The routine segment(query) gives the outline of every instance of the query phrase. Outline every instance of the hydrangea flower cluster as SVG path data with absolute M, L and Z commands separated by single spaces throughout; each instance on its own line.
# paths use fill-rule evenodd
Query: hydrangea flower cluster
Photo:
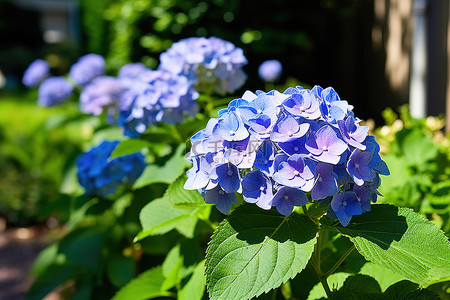
M 281 93 L 274 90 L 267 93 L 260 91 L 254 93 L 247 91 L 241 98 L 231 101 L 226 109 L 219 111 L 219 117 L 211 119 L 205 128 L 191 138 L 192 149 L 187 158 L 194 164 L 187 174 L 186 189 L 198 189 L 208 203 L 214 203 L 219 211 L 225 214 L 229 212 L 232 202 L 236 203 L 236 192 L 241 193 L 245 202 L 254 203 L 265 210 L 274 207 L 282 214 L 287 215 L 291 213 L 295 206 L 301 206 L 311 201 L 320 201 L 329 204 L 328 215 L 338 218 L 345 227 L 353 216 L 370 210 L 370 202 L 376 202 L 380 183 L 379 174 L 388 175 L 389 170 L 379 154 L 380 149 L 374 138 L 368 135 L 368 127 L 359 125 L 361 120 L 355 117 L 352 111 L 353 107 L 347 101 L 341 100 L 333 88 L 323 88 L 316 86 L 310 90 L 297 86 Z
M 269 60 L 265 61 L 259 66 L 258 71 L 259 76 L 265 81 L 269 82 L 273 82 L 274 81 L 280 77 L 282 73 L 282 65 L 280 61 L 276 60 Z
M 119 143 L 119 141 L 104 141 L 89 151 L 84 153 L 79 156 L 76 163 L 78 168 L 77 176 L 81 185 L 85 188 L 86 194 L 106 197 L 115 193 L 117 189 L 125 184 L 132 185 L 141 174 L 146 166 L 143 155 L 139 152 L 133 154 L 117 157 L 113 159 L 109 159 L 110 155 Z
M 49 64 L 45 61 L 41 59 L 37 59 L 31 63 L 25 71 L 22 79 L 22 83 L 27 87 L 31 88 L 36 86 L 46 78 L 50 75 L 50 68 Z
M 70 78 L 79 86 L 84 86 L 88 83 L 95 78 L 104 74 L 105 72 L 105 62 L 104 58 L 100 55 L 90 53 L 92 54 L 87 54 L 79 58 L 77 62 L 71 66 L 69 73 Z
M 147 70 L 136 75 L 134 79 L 123 79 L 122 82 L 126 90 L 121 96 L 120 107 L 119 125 L 124 127 L 124 135 L 132 137 L 136 137 L 143 133 L 150 125 L 156 122 L 163 122 L 169 124 L 179 123 L 183 121 L 185 114 L 193 116 L 198 112 L 198 106 L 195 101 L 199 95 L 193 88 L 190 82 L 183 76 L 174 75 L 169 72 L 162 70 Z
M 59 76 L 53 76 L 43 81 L 39 87 L 38 94 L 38 103 L 43 106 L 49 107 L 58 105 L 62 103 L 66 100 L 72 95 L 73 89 L 72 85 L 63 77 Z
M 116 77 L 108 76 L 100 76 L 93 79 L 82 91 L 80 95 L 80 109 L 85 113 L 99 116 L 103 111 L 107 110 L 107 118 L 110 123 L 114 123 L 118 109 L 120 96 L 124 89 L 120 81 Z
M 243 53 L 243 49 L 235 47 L 232 43 L 215 37 L 206 38 L 202 37 L 195 37 L 181 40 L 175 43 L 165 52 L 160 55 L 160 59 L 161 63 L 159 69 L 168 71 L 173 74 L 186 76 L 195 87 L 198 92 L 210 93 L 215 92 L 221 95 L 233 92 L 242 87 L 247 77 L 241 68 L 247 64 L 247 60 Z

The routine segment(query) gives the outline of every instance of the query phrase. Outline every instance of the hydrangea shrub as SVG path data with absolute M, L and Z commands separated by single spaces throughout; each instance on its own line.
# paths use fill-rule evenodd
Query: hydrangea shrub
M 360 125 L 361 120 L 354 116 L 353 107 L 339 97 L 333 88 L 323 88 L 316 86 L 310 90 L 297 86 L 281 93 L 275 90 L 267 93 L 260 91 L 255 93 L 247 92 L 241 98 L 233 100 L 226 109 L 220 110 L 218 119 L 211 119 L 206 128 L 194 135 L 191 139 L 192 148 L 189 157 L 194 166 L 187 172 L 188 178 L 184 188 L 191 189 L 198 189 L 208 203 L 214 203 L 221 213 L 227 214 L 236 198 L 235 192 L 241 193 L 246 202 L 253 203 L 265 210 L 275 207 L 282 215 L 289 215 L 296 206 L 301 206 L 311 201 L 318 201 L 329 204 L 329 215 L 337 218 L 345 227 L 354 215 L 358 215 L 370 210 L 370 202 L 376 202 L 380 183 L 379 175 L 388 175 L 389 171 L 379 154 L 380 149 L 373 137 L 367 135 L 368 127 Z

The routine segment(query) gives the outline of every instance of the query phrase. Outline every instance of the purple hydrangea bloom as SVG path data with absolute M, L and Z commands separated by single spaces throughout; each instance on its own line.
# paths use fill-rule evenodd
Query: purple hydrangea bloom
M 314 186 L 311 191 L 311 196 L 312 200 L 318 200 L 323 199 L 329 196 L 332 196 L 339 192 L 338 177 L 333 171 L 333 167 L 331 164 L 323 163 L 318 163 L 315 169 L 315 182 Z
M 71 84 L 63 77 L 58 76 L 56 77 L 51 77 L 43 81 L 39 87 L 38 94 L 38 103 L 43 106 L 49 107 L 58 105 L 62 103 L 68 99 L 72 95 L 73 89 Z
M 332 127 L 328 125 L 325 125 L 316 132 L 312 132 L 309 137 L 305 145 L 306 148 L 317 160 L 333 164 L 337 164 L 340 160 L 340 155 L 349 147 L 346 143 L 338 137 L 336 133 Z
M 330 205 L 336 216 L 339 220 L 343 226 L 347 226 L 351 219 L 355 215 L 359 215 L 363 212 L 357 196 L 355 192 L 346 191 L 346 192 L 336 194 L 333 198 Z
M 88 54 L 79 58 L 77 62 L 71 66 L 69 73 L 70 78 L 79 86 L 84 86 L 88 83 L 95 78 L 104 74 L 105 70 L 105 62 L 104 58 L 100 55 L 96 54 Z
M 82 111 L 88 114 L 96 115 L 97 116 L 106 111 L 109 120 L 114 121 L 118 112 L 119 98 L 124 89 L 117 78 L 110 76 L 101 76 L 92 80 L 83 90 L 80 95 L 80 106 Z
M 280 61 L 273 59 L 275 60 L 269 60 L 265 61 L 259 66 L 258 71 L 260 77 L 265 81 L 272 82 L 279 78 L 281 76 L 282 72 L 282 65 Z
M 289 88 L 283 93 L 276 91 L 265 92 L 261 91 L 252 92 L 248 91 L 240 98 L 231 101 L 228 107 L 219 111 L 219 117 L 211 119 L 205 128 L 191 138 L 192 150 L 187 156 L 194 166 L 187 172 L 188 178 L 185 185 L 186 189 L 198 189 L 205 197 L 206 203 L 215 203 L 221 212 L 228 213 L 237 193 L 242 193 L 246 203 L 253 203 L 264 209 L 269 209 L 274 206 L 282 215 L 290 214 L 295 206 L 304 205 L 308 202 L 317 201 L 328 204 L 327 214 L 338 219 L 346 227 L 352 216 L 370 210 L 370 203 L 375 202 L 380 194 L 377 190 L 380 184 L 379 174 L 386 175 L 390 172 L 378 153 L 380 149 L 374 138 L 367 135 L 367 128 L 359 125 L 360 120 L 354 117 L 351 105 L 341 99 L 332 88 L 323 89 L 318 85 L 309 90 L 298 86 Z
M 194 99 L 198 99 L 198 94 L 186 78 L 182 76 L 175 76 L 168 72 L 161 70 L 155 71 L 147 70 L 139 75 L 136 79 L 128 82 L 130 84 L 125 84 L 125 91 L 121 94 L 120 107 L 119 125 L 125 128 L 124 134 L 128 136 L 135 137 L 143 133 L 152 124 L 158 122 L 162 122 L 170 124 L 181 123 L 184 119 L 185 115 L 194 116 L 198 111 L 198 106 Z
M 146 166 L 142 153 L 136 153 L 117 157 L 113 159 L 109 159 L 110 155 L 120 142 L 116 141 L 103 141 L 101 144 L 82 154 L 77 159 L 77 164 L 78 170 L 77 174 L 80 184 L 85 188 L 86 194 L 104 197 L 107 197 L 115 193 L 117 189 L 125 184 L 132 185 L 141 174 Z
M 271 205 L 275 206 L 280 213 L 284 215 L 288 215 L 292 213 L 294 206 L 302 206 L 308 203 L 308 198 L 304 192 L 298 189 L 285 186 L 285 187 L 280 188 L 271 201 Z
M 244 55 L 242 49 L 236 47 L 231 43 L 215 37 L 206 38 L 202 37 L 195 37 L 181 40 L 175 43 L 165 52 L 161 54 L 160 59 L 161 63 L 159 69 L 168 71 L 175 75 L 182 75 L 187 77 L 190 82 L 194 84 L 197 91 L 208 93 L 215 92 L 221 95 L 233 92 L 240 88 L 244 83 L 247 77 L 241 68 L 248 63 Z
M 139 75 L 149 70 L 144 64 L 140 63 L 131 63 L 125 65 L 121 67 L 118 73 L 118 77 L 121 78 L 127 78 L 134 79 L 139 77 Z
M 50 75 L 50 68 L 49 64 L 45 61 L 41 59 L 37 59 L 31 63 L 25 71 L 22 79 L 22 83 L 27 87 L 31 88 L 36 86 L 42 81 Z

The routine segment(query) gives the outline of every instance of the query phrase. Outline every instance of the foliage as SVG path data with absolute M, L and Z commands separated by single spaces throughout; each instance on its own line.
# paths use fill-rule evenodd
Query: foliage
M 31 273 L 37 277 L 27 294 L 27 299 L 41 299 L 58 287 L 73 299 L 148 299 L 166 297 L 181 299 L 249 299 L 253 298 L 298 299 L 432 299 L 447 295 L 450 278 L 450 244 L 443 230 L 449 232 L 448 194 L 450 186 L 448 140 L 439 135 L 432 120 L 414 120 L 404 113 L 400 121 L 386 113 L 388 126 L 375 131 L 382 147 L 378 148 L 374 137 L 362 138 L 348 102 L 344 103 L 331 88 L 323 90 L 328 97 L 300 118 L 290 117 L 286 132 L 281 129 L 278 109 L 259 102 L 266 97 L 278 98 L 281 106 L 303 110 L 303 103 L 292 101 L 291 94 L 304 95 L 304 90 L 298 87 L 282 91 L 248 93 L 225 108 L 230 99 L 203 92 L 196 101 L 200 113 L 189 116 L 180 108 L 180 119 L 168 124 L 156 118 L 162 111 L 172 113 L 174 107 L 156 107 L 155 103 L 178 100 L 167 87 L 174 84 L 148 86 L 150 82 L 142 80 L 143 89 L 127 86 L 122 92 L 133 91 L 126 121 L 147 115 L 149 123 L 135 125 L 139 128 L 131 138 L 118 124 L 123 99 L 109 91 L 94 100 L 102 104 L 98 112 L 88 118 L 75 108 L 74 98 L 31 119 L 36 106 L 31 104 L 13 132 L 8 131 L 9 121 L 2 124 L 2 153 L 6 167 L 14 166 L 19 174 L 38 169 L 44 174 L 32 183 L 44 187 L 35 204 L 41 216 L 58 215 L 63 223 L 64 236 L 44 250 L 36 261 Z M 286 188 L 297 191 L 279 196 L 277 202 L 297 197 L 287 209 L 275 204 L 271 193 L 268 203 L 257 203 L 264 189 L 256 188 L 247 193 L 249 185 L 241 185 L 240 176 L 252 177 L 256 170 L 242 170 L 236 186 L 227 179 L 237 173 L 230 169 L 210 170 L 195 167 L 184 175 L 190 165 L 184 154 L 194 143 L 190 139 L 200 128 L 221 131 L 221 136 L 231 137 L 248 130 L 267 140 L 267 122 L 271 123 L 269 138 L 289 143 L 292 123 L 299 127 L 298 120 L 312 127 L 308 134 L 297 129 L 294 134 L 308 138 L 309 156 L 321 177 L 310 170 L 299 186 L 291 177 L 282 178 L 287 184 L 264 178 L 265 188 L 272 193 Z M 109 56 L 107 69 L 114 70 L 133 59 L 133 35 L 138 28 L 133 23 L 151 19 L 161 42 L 152 46 L 154 54 L 163 51 L 172 42 L 163 33 L 169 28 L 174 31 L 196 25 L 196 20 L 206 15 L 209 3 L 162 1 L 112 2 L 105 13 L 117 30 L 114 41 L 119 48 Z M 137 153 L 147 165 L 135 183 L 119 180 L 112 193 L 91 193 L 79 186 L 76 175 L 75 159 L 81 151 L 97 156 L 88 150 L 105 141 L 118 141 L 99 164 L 85 163 L 89 174 L 100 180 L 102 172 L 109 163 Z M 255 115 L 253 127 L 231 120 L 222 128 L 209 119 L 214 116 L 235 116 L 235 111 L 245 100 L 247 112 Z M 212 205 L 208 193 L 218 188 L 218 195 L 231 194 L 223 215 Z M 379 154 L 379 149 L 393 174 L 379 187 L 385 199 L 370 207 L 370 201 L 375 202 L 379 183 L 377 173 L 388 174 Z M 307 165 L 305 156 L 290 153 L 299 161 L 286 159 L 276 172 L 291 166 Z M 325 192 L 313 197 L 313 189 L 327 175 L 334 187 L 324 187 Z M 246 30 L 241 37 L 243 44 L 259 36 L 255 31 Z M 356 194 L 359 187 L 367 190 L 365 211 L 362 215 L 362 196 Z M 345 211 L 348 199 L 338 195 L 351 195 L 355 211 Z M 206 130 L 195 135 L 202 143 L 213 135 Z M 340 142 L 336 156 L 321 152 Z M 333 168 L 321 169 L 326 163 L 343 167 L 339 177 Z M 83 82 L 73 87 L 76 93 L 84 93 L 87 83 Z M 194 172 L 199 175 L 190 181 L 191 191 L 184 188 L 186 180 Z M 202 65 L 196 71 L 214 74 L 213 70 Z M 119 171 L 132 172 L 135 167 L 126 165 Z M 20 140 L 20 128 L 26 140 L 31 137 L 32 144 Z M 333 118 L 323 127 L 328 110 Z M 290 152 L 277 149 L 284 160 Z M 189 8 L 189 17 L 176 10 Z M 364 161 L 367 174 L 358 173 Z M 143 71 L 156 77 L 164 72 Z M 320 87 L 314 87 L 309 97 L 314 97 Z M 338 201 L 345 213 L 333 207 Z M 271 118 L 260 115 L 266 108 Z M 213 1 L 216 6 L 226 6 L 220 1 Z M 251 100 L 262 106 L 250 107 Z M 262 207 L 245 203 L 254 201 Z M 205 182 L 197 182 L 206 174 Z M 297 193 L 302 188 L 302 200 Z
M 450 233 L 450 203 L 449 199 L 450 185 L 450 138 L 443 135 L 441 130 L 445 123 L 441 118 L 431 117 L 424 119 L 412 119 L 408 113 L 407 107 L 402 107 L 401 112 L 401 118 L 397 119 L 391 109 L 384 112 L 387 125 L 376 130 L 375 133 L 379 138 L 382 150 L 387 154 L 383 156 L 390 168 L 392 173 L 391 180 L 383 182 L 380 190 L 384 195 L 383 202 L 411 208 L 429 218 L 446 232 Z

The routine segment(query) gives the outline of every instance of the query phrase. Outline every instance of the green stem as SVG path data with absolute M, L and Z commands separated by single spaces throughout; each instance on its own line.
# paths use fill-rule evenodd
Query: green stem
M 319 235 L 315 247 L 314 252 L 311 263 L 327 295 L 327 298 L 331 299 L 332 296 L 331 291 L 327 282 L 327 277 L 324 276 L 321 269 L 320 265 L 321 261 L 320 255 L 321 249 L 321 235 L 319 230 Z
M 355 247 L 353 244 L 343 255 L 335 264 L 330 270 L 323 275 L 326 278 L 335 272 L 336 270 L 342 263 L 352 252 L 355 248 Z

